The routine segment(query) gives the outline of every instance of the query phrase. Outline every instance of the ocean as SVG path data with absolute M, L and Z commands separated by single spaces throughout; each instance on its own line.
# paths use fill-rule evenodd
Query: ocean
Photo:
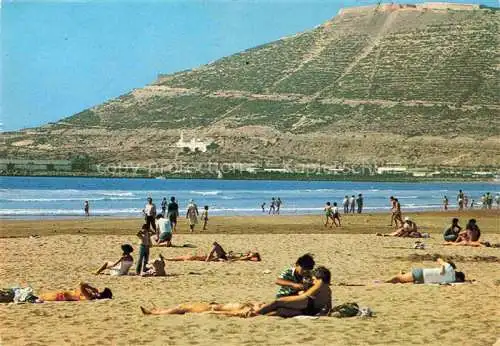
M 273 196 L 282 200 L 281 214 L 320 214 L 326 201 L 337 202 L 340 210 L 344 195 L 364 195 L 364 211 L 369 212 L 378 212 L 390 210 L 388 197 L 393 195 L 399 199 L 404 211 L 440 210 L 444 194 L 448 196 L 451 208 L 455 207 L 458 190 L 462 189 L 470 200 L 475 200 L 477 207 L 481 195 L 487 192 L 496 195 L 500 190 L 500 183 L 454 182 L 426 182 L 420 183 L 384 182 L 290 181 L 180 179 L 165 180 L 157 179 L 143 179 L 59 177 L 0 177 L 0 218 L 9 218 L 20 219 L 78 217 L 84 215 L 83 206 L 84 201 L 89 201 L 91 216 L 126 217 L 140 216 L 147 197 L 151 196 L 159 211 L 162 198 L 176 196 L 182 213 L 191 198 L 201 208 L 208 204 L 210 215 L 262 215 L 261 203 L 266 202 L 267 209 Z

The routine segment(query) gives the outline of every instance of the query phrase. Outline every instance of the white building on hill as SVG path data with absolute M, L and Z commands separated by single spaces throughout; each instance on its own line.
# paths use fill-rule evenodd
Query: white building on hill
M 181 131 L 181 135 L 179 141 L 175 143 L 175 147 L 180 148 L 188 148 L 190 151 L 195 152 L 195 151 L 206 152 L 207 150 L 207 146 L 211 144 L 214 141 L 210 140 L 206 141 L 202 141 L 194 137 L 189 141 L 184 141 L 183 132 L 184 131 Z

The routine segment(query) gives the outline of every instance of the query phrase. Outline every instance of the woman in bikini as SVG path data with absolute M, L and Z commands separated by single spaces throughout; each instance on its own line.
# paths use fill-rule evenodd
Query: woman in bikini
M 180 256 L 172 258 L 165 258 L 164 261 L 203 261 L 207 262 L 212 261 L 260 261 L 261 259 L 259 252 L 252 252 L 236 254 L 232 252 L 227 253 L 218 242 L 214 242 L 211 250 L 208 255 L 194 255 Z
M 324 267 L 317 267 L 313 272 L 313 286 L 299 295 L 293 296 L 282 297 L 269 304 L 255 303 L 231 303 L 227 304 L 209 303 L 189 303 L 181 304 L 172 308 L 164 309 L 159 308 L 149 309 L 141 307 L 143 313 L 149 315 L 178 314 L 193 313 L 206 313 L 240 317 L 251 317 L 259 315 L 263 315 L 285 317 L 292 317 L 300 315 L 327 315 L 331 309 L 332 293 L 330 287 L 331 275 L 329 270 Z
M 105 287 L 103 291 L 99 291 L 99 290 L 86 283 L 80 283 L 79 288 L 74 290 L 49 291 L 38 295 L 38 302 L 53 301 L 78 301 L 87 300 L 108 299 L 112 299 L 112 293 L 110 289 Z
M 133 264 L 133 259 L 131 255 L 129 255 L 133 252 L 133 248 L 130 244 L 125 244 L 121 246 L 121 248 L 123 253 L 121 258 L 117 261 L 115 263 L 111 262 L 105 262 L 95 273 L 97 276 L 103 272 L 107 269 L 109 270 L 109 274 L 113 276 L 118 276 L 127 275 L 129 270 Z

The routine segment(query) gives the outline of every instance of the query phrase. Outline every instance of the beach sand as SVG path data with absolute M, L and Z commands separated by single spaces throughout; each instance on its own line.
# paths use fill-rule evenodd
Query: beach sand
M 424 230 L 432 233 L 432 238 L 423 240 L 428 247 L 424 250 L 412 250 L 413 239 L 377 237 L 373 233 L 390 231 L 388 214 L 357 215 L 342 218 L 345 225 L 342 229 L 324 229 L 319 216 L 212 217 L 209 222 L 209 231 L 187 234 L 187 224 L 181 222 L 178 234 L 174 234 L 174 244 L 195 244 L 197 248 L 151 248 L 152 258 L 161 253 L 166 257 L 207 252 L 212 241 L 217 240 L 228 250 L 244 251 L 257 248 L 264 260 L 258 263 L 229 263 L 167 262 L 168 277 L 156 278 L 96 276 L 92 274 L 103 262 L 119 259 L 121 243 L 138 244 L 134 235 L 143 221 L 139 219 L 91 219 L 27 221 L 1 220 L 0 287 L 30 284 L 36 291 L 76 287 L 81 280 L 99 287 L 110 287 L 115 295 L 113 300 L 32 304 L 0 304 L 0 345 L 207 345 L 211 344 L 232 345 L 361 345 L 366 344 L 493 345 L 500 335 L 500 248 L 442 247 L 441 232 L 452 216 L 459 215 L 464 226 L 467 218 L 475 217 L 482 231 L 482 239 L 500 244 L 500 224 L 498 211 L 459 213 L 455 212 L 414 213 L 410 214 Z M 335 304 L 354 301 L 375 311 L 376 318 L 324 318 L 316 320 L 283 319 L 270 317 L 244 319 L 202 314 L 189 314 L 182 316 L 142 316 L 139 305 L 165 307 L 189 301 L 222 302 L 271 301 L 277 289 L 274 281 L 278 274 L 304 252 L 313 252 L 317 262 L 332 269 Z M 374 283 L 413 267 L 434 266 L 428 255 L 435 253 L 452 257 L 460 270 L 477 283 L 452 286 L 420 285 L 397 285 Z M 359 284 L 364 286 L 342 286 L 341 283 Z M 41 237 L 29 238 L 34 233 Z

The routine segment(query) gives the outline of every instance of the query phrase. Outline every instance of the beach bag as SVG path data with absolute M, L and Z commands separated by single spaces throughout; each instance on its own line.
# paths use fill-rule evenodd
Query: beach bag
M 358 304 L 354 302 L 349 302 L 347 303 L 341 304 L 336 306 L 332 308 L 330 315 L 333 317 L 342 318 L 349 317 L 353 317 L 358 315 L 360 310 Z

